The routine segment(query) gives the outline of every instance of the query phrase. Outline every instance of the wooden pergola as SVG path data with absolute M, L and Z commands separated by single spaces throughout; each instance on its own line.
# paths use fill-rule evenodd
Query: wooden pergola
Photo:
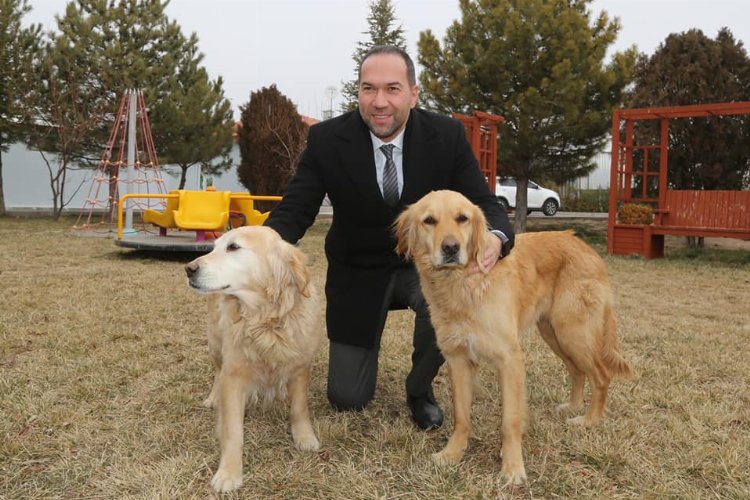
M 498 131 L 498 125 L 504 122 L 504 117 L 479 111 L 475 111 L 473 116 L 465 115 L 453 112 L 452 117 L 458 119 L 464 126 L 466 130 L 467 138 L 476 157 L 479 163 L 480 168 L 487 179 L 490 189 L 494 194 L 496 185 L 498 143 L 497 139 Z
M 668 184 L 669 124 L 670 119 L 738 115 L 750 115 L 750 102 L 725 103 L 669 107 L 630 109 L 618 109 L 613 112 L 612 127 L 612 155 L 608 223 L 608 238 L 607 251 L 611 254 L 639 254 L 649 258 L 659 257 L 663 255 L 664 234 L 672 234 L 692 236 L 712 236 L 750 239 L 750 191 L 715 191 L 670 189 Z M 617 208 L 620 203 L 645 203 L 654 207 L 655 221 L 651 225 L 634 224 L 621 224 L 616 219 Z M 635 122 L 659 120 L 659 144 L 635 144 L 634 137 Z M 658 154 L 658 169 L 649 169 L 649 158 Z M 642 151 L 642 163 L 635 168 L 633 154 Z M 656 179 L 656 195 L 649 193 L 649 186 L 654 186 L 652 179 Z M 634 184 L 639 186 L 640 190 L 634 190 Z M 624 141 L 620 137 L 624 131 Z

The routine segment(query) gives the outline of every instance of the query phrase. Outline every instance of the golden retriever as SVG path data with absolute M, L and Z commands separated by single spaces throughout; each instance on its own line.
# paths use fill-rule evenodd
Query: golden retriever
M 304 254 L 292 245 L 285 243 L 273 229 L 260 226 L 234 228 L 216 240 L 213 251 L 190 262 L 185 268 L 190 288 L 198 292 L 209 294 L 208 344 L 216 369 L 215 382 L 204 405 L 216 408 L 217 432 L 221 449 L 219 468 L 212 480 L 212 486 L 219 492 L 234 490 L 242 485 L 243 420 L 247 399 L 254 402 L 261 398 L 267 402 L 289 394 L 291 430 L 295 445 L 301 450 L 318 450 L 319 444 L 312 427 L 308 406 L 308 389 L 311 365 L 316 349 L 323 338 L 320 297 L 310 278 Z
M 432 456 L 437 464 L 457 464 L 462 457 L 470 434 L 470 408 L 477 363 L 487 361 L 501 374 L 503 417 L 502 423 L 503 455 L 502 472 L 512 484 L 521 484 L 527 479 L 520 445 L 526 410 L 524 361 L 519 335 L 537 328 L 544 340 L 563 361 L 573 382 L 570 398 L 560 409 L 578 411 L 584 407 L 584 379 L 589 378 L 592 392 L 590 405 L 585 415 L 570 419 L 571 424 L 595 425 L 604 413 L 610 379 L 615 376 L 631 377 L 631 369 L 620 353 L 613 310 L 613 296 L 604 262 L 595 252 L 569 231 L 518 234 L 513 251 L 489 270 L 480 268 L 489 238 L 496 238 L 488 230 L 483 212 L 462 195 L 452 191 L 435 191 L 425 196 L 402 213 L 394 225 L 398 252 L 414 261 L 435 329 L 438 344 L 448 364 L 453 396 L 454 430 L 445 448 Z M 475 264 L 481 272 L 471 271 Z

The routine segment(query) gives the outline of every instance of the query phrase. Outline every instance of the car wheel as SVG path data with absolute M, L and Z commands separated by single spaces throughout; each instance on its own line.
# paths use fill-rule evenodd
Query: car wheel
M 558 204 L 555 200 L 550 198 L 543 203 L 542 210 L 545 216 L 552 216 L 556 214 L 558 209 Z
M 508 201 L 501 197 L 498 197 L 497 200 L 501 207 L 506 211 L 508 211 Z

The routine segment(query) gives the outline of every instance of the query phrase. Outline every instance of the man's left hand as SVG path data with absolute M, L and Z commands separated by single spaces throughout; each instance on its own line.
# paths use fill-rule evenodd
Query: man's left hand
M 502 250 L 502 244 L 501 239 L 489 232 L 485 236 L 486 250 L 481 263 L 485 273 L 490 271 L 500 258 Z M 475 274 L 481 271 L 479 264 L 475 262 L 470 266 L 469 274 Z

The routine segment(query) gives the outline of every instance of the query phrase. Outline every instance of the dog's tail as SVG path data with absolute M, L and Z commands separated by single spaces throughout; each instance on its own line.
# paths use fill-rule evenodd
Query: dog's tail
M 606 365 L 612 377 L 620 377 L 630 379 L 633 377 L 633 372 L 629 364 L 624 358 L 620 352 L 619 341 L 617 335 L 615 316 L 610 305 L 605 310 L 604 341 L 602 347 L 602 356 L 604 364 Z

